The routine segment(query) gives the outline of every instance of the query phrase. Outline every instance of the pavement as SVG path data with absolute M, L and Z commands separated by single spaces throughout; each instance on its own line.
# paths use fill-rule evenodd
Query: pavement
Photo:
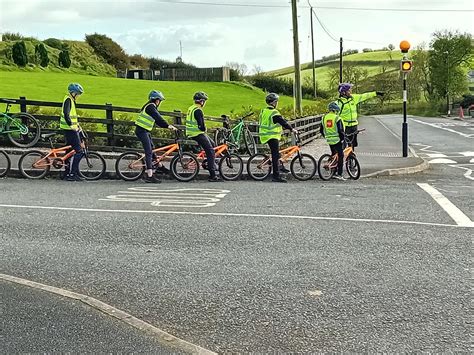
M 404 174 L 416 173 L 425 169 L 429 166 L 424 163 L 423 159 L 410 152 L 408 157 L 403 158 L 401 153 L 402 147 L 401 140 L 376 117 L 360 117 L 360 128 L 367 129 L 359 135 L 359 146 L 356 152 L 361 165 L 362 177 L 370 177 L 383 175 Z M 321 138 L 319 138 L 303 147 L 303 151 L 312 155 L 317 159 L 323 154 L 330 152 L 325 140 Z M 108 178 L 115 178 L 115 159 L 120 155 L 119 153 L 99 152 L 106 158 Z M 19 176 L 18 165 L 19 155 L 23 150 L 11 148 L 4 148 L 7 152 L 11 153 L 12 165 L 12 170 L 10 174 L 13 176 Z M 201 169 L 199 177 L 203 178 L 207 178 L 207 171 Z M 58 172 L 52 169 L 51 175 L 56 176 Z M 245 166 L 244 168 L 244 178 L 247 177 Z M 247 161 L 244 156 L 244 163 Z

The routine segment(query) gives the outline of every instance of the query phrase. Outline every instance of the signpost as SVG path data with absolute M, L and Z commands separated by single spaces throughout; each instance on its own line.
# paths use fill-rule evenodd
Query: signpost
M 407 112 L 407 86 L 406 82 L 408 73 L 412 70 L 413 65 L 412 61 L 408 59 L 407 53 L 410 48 L 410 42 L 403 40 L 405 41 L 400 42 L 400 51 L 404 54 L 401 63 L 401 70 L 403 77 L 403 112 L 402 135 L 402 153 L 403 157 L 408 157 L 408 135 Z

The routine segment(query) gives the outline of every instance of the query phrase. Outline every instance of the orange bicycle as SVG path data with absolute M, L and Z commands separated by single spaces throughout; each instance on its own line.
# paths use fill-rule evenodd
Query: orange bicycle
M 58 133 L 41 134 L 42 140 L 49 139 L 51 147 L 50 152 L 44 152 L 37 150 L 27 151 L 20 157 L 19 164 L 19 170 L 24 177 L 31 179 L 39 179 L 44 177 L 50 171 L 51 167 L 58 169 L 62 169 L 65 165 L 69 163 L 69 159 L 77 153 L 70 145 L 58 148 L 54 148 L 53 142 L 51 137 Z M 103 157 L 98 153 L 89 151 L 87 136 L 84 131 L 80 131 L 81 139 L 81 144 L 84 155 L 79 165 L 79 175 L 86 180 L 98 180 L 103 176 L 106 170 L 106 163 Z
M 352 143 L 357 134 L 365 130 L 366 129 L 362 129 L 350 134 L 345 135 L 345 143 L 346 147 L 344 150 L 344 158 L 347 174 L 348 172 L 349 177 L 355 180 L 359 179 L 361 172 L 360 165 L 354 151 L 353 152 Z M 337 169 L 338 157 L 337 153 L 333 155 L 329 154 L 325 154 L 320 157 L 318 164 L 318 174 L 321 179 L 326 181 L 331 179 L 335 174 Z
M 280 158 L 282 162 L 288 162 L 291 157 L 290 170 L 291 174 L 297 179 L 301 181 L 305 181 L 314 177 L 317 169 L 317 163 L 313 156 L 301 152 L 299 135 L 295 132 L 296 145 L 280 150 Z M 271 156 L 263 154 L 255 154 L 250 157 L 247 163 L 247 170 L 250 177 L 255 180 L 260 181 L 264 180 L 271 174 L 272 165 Z
M 175 142 L 176 143 L 152 150 L 154 157 L 153 162 L 153 168 L 157 168 L 165 161 L 170 160 L 170 169 L 173 177 L 180 181 L 185 182 L 190 181 L 196 177 L 199 172 L 199 165 L 196 156 L 191 153 L 185 153 L 182 149 L 182 141 L 176 132 Z M 145 155 L 134 151 L 129 151 L 122 154 L 118 157 L 115 166 L 117 176 L 126 181 L 135 181 L 139 179 L 144 172 L 146 167 L 145 160 Z M 178 153 L 173 156 L 176 151 Z
M 214 148 L 215 152 L 216 162 L 218 159 L 218 170 L 221 177 L 225 180 L 232 181 L 236 180 L 240 178 L 243 172 L 243 162 L 241 157 L 235 153 L 230 153 L 228 145 L 224 143 Z M 202 165 L 204 169 L 207 169 L 207 162 L 206 155 L 204 149 L 197 154 L 198 160 L 203 160 Z

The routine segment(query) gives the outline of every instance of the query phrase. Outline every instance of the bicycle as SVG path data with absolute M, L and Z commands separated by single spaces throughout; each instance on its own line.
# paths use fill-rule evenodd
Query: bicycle
M 225 115 L 222 115 L 223 121 L 223 128 L 218 128 L 215 132 L 214 136 L 214 140 L 218 146 L 224 143 L 227 143 L 230 150 L 233 151 L 234 149 L 238 151 L 242 149 L 242 142 L 245 147 L 245 151 L 250 155 L 257 154 L 257 145 L 255 140 L 252 134 L 249 129 L 248 125 L 244 121 L 244 119 L 253 115 L 254 113 L 252 112 L 240 118 L 239 117 L 238 122 L 235 126 L 231 128 L 230 123 L 229 117 Z
M 193 180 L 199 172 L 199 165 L 195 154 L 183 152 L 182 145 L 182 138 L 181 140 L 177 131 L 175 138 L 175 143 L 159 148 L 157 148 L 152 151 L 154 155 L 153 165 L 156 169 L 161 163 L 161 162 L 170 158 L 174 152 L 178 153 L 171 158 L 170 166 L 170 170 L 174 178 L 181 182 L 185 182 Z M 146 167 L 144 154 L 132 151 L 128 151 L 121 154 L 117 159 L 115 166 L 117 176 L 126 181 L 137 181 L 143 174 Z
M 25 152 L 20 158 L 19 163 L 19 170 L 24 177 L 31 179 L 39 179 L 45 177 L 52 167 L 56 169 L 61 169 L 69 163 L 69 159 L 77 153 L 70 145 L 58 148 L 54 148 L 52 137 L 58 134 L 55 132 L 41 135 L 43 140 L 48 139 L 52 148 L 47 153 L 35 150 Z M 106 164 L 105 160 L 99 153 L 89 151 L 87 134 L 82 130 L 80 131 L 81 139 L 81 144 L 84 155 L 79 165 L 79 175 L 86 180 L 91 181 L 100 179 L 104 174 L 106 170 Z
M 305 153 L 301 153 L 301 141 L 299 137 L 299 134 L 295 133 L 295 138 L 296 144 L 280 151 L 280 159 L 283 163 L 288 161 L 291 157 L 290 170 L 292 176 L 301 181 L 305 181 L 313 178 L 316 173 L 317 167 L 317 161 L 310 155 Z M 255 180 L 262 181 L 266 179 L 271 174 L 272 165 L 271 156 L 264 154 L 255 154 L 250 157 L 247 163 L 247 170 L 250 177 Z
M 34 146 L 38 141 L 40 137 L 40 126 L 38 121 L 32 115 L 23 112 L 11 115 L 9 114 L 10 106 L 16 103 L 14 100 L 2 99 L 2 101 L 7 103 L 6 109 L 2 114 L 0 111 L 0 134 L 4 134 L 8 136 L 9 139 L 15 146 L 25 148 Z
M 1 150 L 0 151 L 0 178 L 5 177 L 8 173 L 11 167 L 11 161 L 9 157 L 5 151 Z
M 359 179 L 361 172 L 359 163 L 354 151 L 353 152 L 352 143 L 356 135 L 366 129 L 360 129 L 353 133 L 346 135 L 344 141 L 345 145 L 344 154 L 344 158 L 347 174 L 348 172 L 349 177 L 355 180 Z M 318 174 L 321 179 L 326 181 L 331 179 L 335 174 L 337 170 L 338 155 L 337 153 L 333 155 L 329 154 L 325 154 L 320 157 L 318 164 Z
M 229 151 L 229 146 L 225 143 L 214 147 L 216 160 L 219 160 L 218 165 L 218 170 L 221 176 L 224 180 L 233 181 L 238 180 L 241 176 L 243 172 L 243 162 L 241 157 L 235 153 Z M 207 162 L 206 155 L 204 149 L 197 154 L 198 160 L 203 160 L 202 165 L 204 169 L 207 169 Z

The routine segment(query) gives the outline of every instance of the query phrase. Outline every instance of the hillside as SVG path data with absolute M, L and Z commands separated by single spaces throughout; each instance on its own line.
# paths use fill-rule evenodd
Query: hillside
M 61 41 L 69 46 L 71 62 L 71 67 L 66 69 L 59 66 L 58 61 L 60 50 L 44 44 L 47 50 L 50 61 L 48 67 L 44 68 L 36 64 L 35 53 L 35 46 L 41 41 L 35 40 L 25 40 L 28 56 L 28 63 L 26 67 L 22 68 L 17 66 L 13 61 L 11 57 L 11 49 L 16 41 L 6 41 L 0 42 L 0 71 L 18 71 L 33 72 L 37 71 L 46 72 L 55 72 L 78 73 L 99 76 L 115 76 L 116 72 L 115 68 L 105 62 L 105 60 L 95 55 L 93 49 L 86 42 L 76 41 Z

